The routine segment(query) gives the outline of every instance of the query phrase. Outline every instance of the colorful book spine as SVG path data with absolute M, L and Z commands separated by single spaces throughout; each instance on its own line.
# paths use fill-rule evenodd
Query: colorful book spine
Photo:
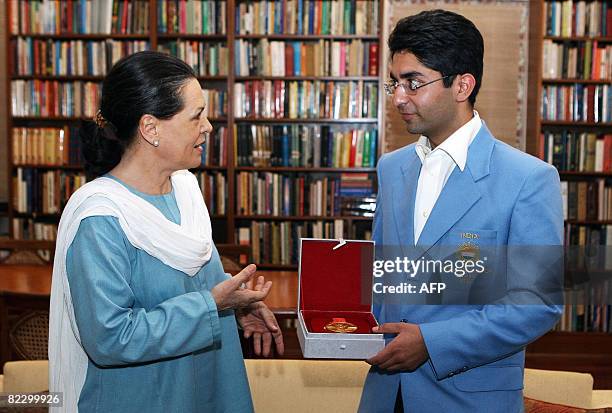
M 237 118 L 257 117 L 262 118 L 281 118 L 302 119 L 325 118 L 335 119 L 352 118 L 376 118 L 378 109 L 378 86 L 377 82 L 361 81 L 299 81 L 266 80 L 262 81 L 240 82 L 234 85 L 234 93 L 235 97 L 234 114 Z
M 577 1 L 567 0 L 558 0 L 554 1 L 545 1 L 545 8 L 546 22 L 545 31 L 546 35 L 551 36 L 561 36 L 565 37 L 576 36 L 601 36 L 603 37 L 612 35 L 612 29 L 609 24 L 612 20 L 612 7 L 608 1 L 589 1 L 581 0 Z
M 602 85 L 595 85 L 575 84 L 570 86 L 562 85 L 545 85 L 542 90 L 541 107 L 542 120 L 559 121 L 580 122 L 608 123 L 612 122 L 612 85 L 608 84 Z
M 377 34 L 379 28 L 378 19 L 378 12 L 379 2 L 372 0 L 342 1 L 312 0 L 284 1 L 274 0 L 260 0 L 247 4 L 242 4 L 235 10 L 236 34 L 282 34 L 343 35 L 349 34 L 366 35 L 372 35 Z
M 234 145 L 237 151 L 236 166 L 250 166 L 261 167 L 280 166 L 313 167 L 374 168 L 376 163 L 377 143 L 377 130 L 366 127 L 357 129 L 338 125 L 255 125 L 237 124 Z M 345 141 L 350 141 L 350 145 L 344 145 Z

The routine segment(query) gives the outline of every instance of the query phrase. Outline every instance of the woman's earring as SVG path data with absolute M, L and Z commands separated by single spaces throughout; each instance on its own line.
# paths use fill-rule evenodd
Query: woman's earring
M 160 146 L 159 145 L 159 140 L 154 140 L 153 142 L 153 146 L 156 147 Z

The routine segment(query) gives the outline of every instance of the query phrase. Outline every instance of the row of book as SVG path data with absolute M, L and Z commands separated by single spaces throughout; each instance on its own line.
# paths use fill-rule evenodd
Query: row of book
M 331 177 L 313 174 L 296 176 L 289 174 L 283 174 L 268 172 L 241 172 L 237 174 L 236 191 L 236 209 L 239 215 L 303 216 L 339 216 L 342 211 L 342 200 L 346 197 L 375 198 L 374 191 L 371 177 L 367 174 L 343 174 L 338 177 Z M 357 216 L 372 217 L 374 211 L 356 208 L 352 206 L 351 215 Z
M 546 28 L 545 33 L 550 36 L 561 36 L 565 37 L 576 36 L 609 36 L 612 32 L 612 8 L 606 0 L 587 1 L 583 0 L 555 0 L 555 1 L 545 1 L 546 11 Z
M 81 149 L 81 141 L 78 134 L 78 126 L 66 126 L 60 128 L 56 127 L 13 127 L 12 132 L 12 159 L 14 165 L 53 166 L 78 166 L 83 164 Z M 203 145 L 202 166 L 227 166 L 227 150 L 228 130 L 226 126 L 221 126 L 212 133 Z
M 612 81 L 612 45 L 602 45 L 595 41 L 573 42 L 564 41 L 560 43 L 545 39 L 543 42 L 543 79 L 573 79 L 596 80 L 608 80 Z
M 227 180 L 224 173 L 220 172 L 196 171 L 195 174 L 198 180 L 209 215 L 225 215 L 227 212 Z
M 378 76 L 378 43 L 359 40 L 345 41 L 338 41 L 322 40 L 305 42 L 297 41 L 270 41 L 263 39 L 256 41 L 238 39 L 235 43 L 235 75 L 240 76 Z
M 11 80 L 11 116 L 22 117 L 36 116 L 49 117 L 93 117 L 98 109 L 101 83 L 76 81 L 72 82 L 46 81 L 36 80 Z
M 252 221 L 249 226 L 238 227 L 236 231 L 236 238 L 241 244 L 250 245 L 253 259 L 256 264 L 296 265 L 298 261 L 300 238 L 349 239 L 371 239 L 371 222 L 349 224 L 342 219 L 328 221 L 321 221 L 293 222 L 286 221 L 276 222 L 266 222 Z
M 565 130 L 561 131 L 545 131 L 541 136 L 541 152 L 545 161 L 553 165 L 560 171 L 595 172 L 612 172 L 612 134 L 605 135 L 571 130 Z
M 227 13 L 227 0 L 157 0 L 157 12 L 158 20 L 157 29 L 159 33 L 216 34 L 225 34 L 227 31 L 226 27 Z
M 12 66 L 9 72 L 17 76 L 103 76 L 109 71 L 113 64 L 123 57 L 141 51 L 150 49 L 148 41 L 126 41 L 110 40 L 98 41 L 37 39 L 30 37 L 18 37 L 10 41 Z
M 14 165 L 76 165 L 80 164 L 81 157 L 80 152 L 80 141 L 78 138 L 78 131 L 76 127 L 65 126 L 61 128 L 55 127 L 14 127 L 12 130 L 12 160 Z
M 358 167 L 374 167 L 377 159 L 377 130 L 372 128 L 363 128 L 357 129 L 344 125 L 254 125 L 238 124 L 236 128 L 235 142 L 236 152 L 236 166 L 244 166 L 267 167 L 273 166 L 296 167 L 341 167 L 345 168 Z
M 19 240 L 32 240 L 55 241 L 57 238 L 57 224 L 46 222 L 41 222 L 32 218 L 13 218 L 12 224 L 13 234 L 13 238 Z
M 223 167 L 227 166 L 228 142 L 228 136 L 229 134 L 227 126 L 220 126 L 211 133 L 207 138 L 202 147 L 203 150 L 201 158 L 201 166 L 219 166 Z
M 206 116 L 210 118 L 215 118 L 224 117 L 227 115 L 228 107 L 228 98 L 226 90 L 208 89 L 202 89 L 204 100 Z
M 571 245 L 569 253 L 585 256 L 587 246 L 596 247 L 596 251 L 599 253 L 603 252 L 606 259 L 606 263 L 612 264 L 612 260 L 608 260 L 609 254 L 612 250 L 608 247 L 612 247 L 612 225 L 595 225 L 567 224 L 565 231 L 565 245 Z
M 612 276 L 612 225 L 585 225 L 567 224 L 565 232 L 565 264 L 564 285 L 567 287 L 574 287 L 581 284 L 588 285 L 588 281 L 609 278 Z
M 612 304 L 599 304 L 593 305 L 577 304 L 565 305 L 560 321 L 554 328 L 555 331 L 570 332 L 591 332 L 612 333 Z M 566 300 L 572 299 L 567 296 Z M 565 294 L 572 294 L 572 291 Z
M 167 42 L 158 44 L 158 51 L 164 52 L 178 57 L 192 67 L 198 76 L 225 76 L 228 74 L 229 54 L 227 46 L 222 43 L 209 43 L 192 40 L 178 40 L 180 41 Z
M 376 118 L 378 111 L 378 86 L 377 82 L 351 81 L 286 81 L 278 80 L 272 81 L 266 80 L 238 83 L 234 84 L 234 115 L 238 118 L 252 117 L 263 118 L 279 118 L 302 119 L 325 118 L 337 119 L 348 118 Z
M 94 1 L 88 0 L 27 1 L 23 0 L 8 0 L 9 7 L 8 12 L 10 33 L 15 34 L 144 34 L 149 26 L 149 0 L 98 0 Z
M 13 178 L 13 199 L 15 212 L 29 214 L 55 214 L 60 213 L 69 198 L 78 188 L 86 183 L 86 176 L 81 172 L 72 172 L 56 170 L 48 171 L 44 171 L 36 169 L 22 168 L 16 168 L 16 174 Z
M 101 84 L 99 83 L 77 81 L 73 82 L 45 81 L 36 79 L 31 81 L 21 80 L 12 80 L 11 85 L 11 103 L 12 115 L 17 117 L 38 116 L 87 117 L 93 117 L 99 107 Z M 203 89 L 204 100 L 207 108 L 207 117 L 221 117 L 227 115 L 228 100 L 226 91 L 213 89 Z
M 594 180 L 582 181 L 573 180 L 569 181 L 561 181 L 561 187 L 563 203 L 564 220 L 612 221 L 612 179 L 599 178 Z
M 612 85 L 607 84 L 603 85 L 590 85 L 576 84 L 567 86 L 563 85 L 547 85 L 543 87 L 542 94 L 541 108 L 542 120 L 581 122 L 590 122 L 603 123 L 612 122 Z
M 240 2 L 235 11 L 235 18 L 236 34 L 293 34 L 332 35 L 355 34 L 360 35 L 377 34 L 379 29 L 379 1 L 373 0 L 288 0 L 284 1 L 272 0 L 250 1 Z

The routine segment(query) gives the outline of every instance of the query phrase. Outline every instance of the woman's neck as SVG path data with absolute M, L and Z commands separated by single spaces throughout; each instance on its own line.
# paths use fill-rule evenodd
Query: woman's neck
M 109 172 L 112 175 L 139 191 L 151 195 L 157 195 L 169 193 L 172 188 L 170 178 L 172 171 L 163 170 L 149 157 L 140 156 L 128 150 L 124 154 L 119 164 Z

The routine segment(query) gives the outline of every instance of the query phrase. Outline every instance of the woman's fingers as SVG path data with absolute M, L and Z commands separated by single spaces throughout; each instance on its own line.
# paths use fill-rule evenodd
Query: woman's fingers
M 268 332 L 263 334 L 263 356 L 267 358 L 270 354 L 272 339 L 271 334 Z
M 254 332 L 253 336 L 254 346 L 254 350 L 256 355 L 261 355 L 261 333 L 255 332 Z

